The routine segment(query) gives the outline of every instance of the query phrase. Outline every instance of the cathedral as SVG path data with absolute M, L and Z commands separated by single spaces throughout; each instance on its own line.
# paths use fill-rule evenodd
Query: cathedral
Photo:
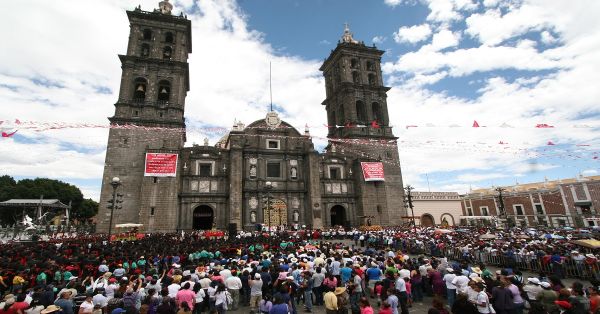
M 277 112 L 269 111 L 264 118 L 247 124 L 238 121 L 215 145 L 194 145 L 186 148 L 185 117 L 186 95 L 190 89 L 188 55 L 192 52 L 191 21 L 185 16 L 172 14 L 172 5 L 165 0 L 154 11 L 145 11 L 138 7 L 127 13 L 130 24 L 130 34 L 126 54 L 119 56 L 122 66 L 121 84 L 114 114 L 109 120 L 112 126 L 109 132 L 99 211 L 96 220 L 98 232 L 107 232 L 110 224 L 139 223 L 143 232 L 166 232 L 216 229 L 225 230 L 255 230 L 262 227 L 311 228 L 326 228 L 331 226 L 400 225 L 407 216 L 403 203 L 404 194 L 397 143 L 390 124 L 386 99 L 389 88 L 384 86 L 380 63 L 384 52 L 354 39 L 347 26 L 338 44 L 320 67 L 325 79 L 326 97 L 321 104 L 305 104 L 328 115 L 328 143 L 323 153 L 315 150 L 309 130 L 298 130 L 281 119 Z M 119 205 L 112 210 L 108 204 L 116 197 Z M 118 185 L 112 180 L 119 177 Z

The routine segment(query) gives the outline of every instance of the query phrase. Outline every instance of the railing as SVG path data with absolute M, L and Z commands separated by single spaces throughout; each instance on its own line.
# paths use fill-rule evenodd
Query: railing
M 596 259 L 589 259 L 575 260 L 569 257 L 561 257 L 560 262 L 552 262 L 551 256 L 544 256 L 515 254 L 510 256 L 506 255 L 501 251 L 493 251 L 489 252 L 477 250 L 471 250 L 467 251 L 460 248 L 437 248 L 433 249 L 423 247 L 423 252 L 435 256 L 444 256 L 451 260 L 458 261 L 466 261 L 472 265 L 481 264 L 524 271 L 539 273 L 544 273 L 548 275 L 555 275 L 560 278 L 593 278 L 600 279 L 600 262 Z

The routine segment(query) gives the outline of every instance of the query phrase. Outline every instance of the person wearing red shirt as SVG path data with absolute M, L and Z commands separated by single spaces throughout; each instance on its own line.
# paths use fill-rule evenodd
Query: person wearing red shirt
M 24 314 L 25 310 L 29 308 L 29 304 L 25 301 L 26 295 L 24 294 L 19 294 L 16 299 L 16 302 L 9 308 L 9 312 L 17 314 Z

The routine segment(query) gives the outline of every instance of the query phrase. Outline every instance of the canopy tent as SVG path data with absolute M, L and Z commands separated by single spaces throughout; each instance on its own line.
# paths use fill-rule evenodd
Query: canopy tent
M 571 243 L 575 244 L 588 248 L 592 249 L 596 249 L 600 248 L 600 241 L 594 239 L 590 239 L 588 240 L 575 240 L 571 241 Z
M 68 229 L 69 227 L 70 216 L 71 210 L 71 204 L 67 205 L 63 203 L 57 199 L 45 199 L 42 198 L 38 199 L 11 199 L 6 201 L 0 202 L 0 208 L 4 207 L 7 208 L 18 208 L 23 209 L 23 218 L 25 218 L 25 209 L 36 209 L 35 217 L 39 220 L 44 214 L 43 209 L 65 209 L 66 223 Z
M 141 227 L 144 225 L 142 224 L 129 223 L 125 223 L 123 224 L 119 224 L 115 225 L 115 228 L 132 228 Z
M 487 233 L 485 234 L 484 234 L 480 236 L 479 235 L 479 239 L 483 240 L 490 239 L 496 239 L 497 237 L 496 235 L 488 233 Z
M 454 231 L 447 229 L 436 229 L 434 232 L 434 233 L 439 234 L 446 234 L 454 232 Z

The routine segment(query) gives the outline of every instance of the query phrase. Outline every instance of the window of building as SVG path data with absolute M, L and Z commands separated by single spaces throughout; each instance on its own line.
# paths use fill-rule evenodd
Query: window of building
M 152 30 L 148 29 L 144 29 L 143 32 L 143 39 L 146 40 L 151 40 L 152 38 Z
M 336 124 L 343 125 L 344 125 L 346 120 L 345 121 L 344 105 L 340 103 L 338 111 L 339 110 L 338 116 L 339 122 Z
M 153 183 L 157 183 L 157 179 L 158 181 L 157 177 L 153 177 Z
M 340 169 L 337 167 L 330 167 L 329 170 L 329 178 L 332 179 L 340 179 Z
M 358 84 L 359 82 L 360 84 L 360 76 L 358 71 L 353 71 L 352 74 L 352 78 L 353 82 Z
M 489 216 L 489 211 L 487 206 L 482 206 L 483 207 L 480 207 L 482 217 L 483 216 Z
M 136 109 L 133 114 L 134 117 L 138 117 L 139 113 L 138 109 L 137 111 Z
M 538 217 L 538 225 L 543 226 L 548 226 L 548 224 L 546 218 L 544 218 L 540 217 L 539 219 Z
M 150 53 L 150 45 L 149 45 L 145 43 L 141 45 L 141 51 L 140 55 L 143 57 L 148 57 Z
M 473 212 L 472 208 L 468 207 L 470 208 L 467 208 L 468 216 L 473 216 Z
M 150 216 L 154 216 L 155 212 L 155 207 L 151 207 L 150 210 Z
M 143 78 L 136 78 L 134 82 L 134 88 L 133 99 L 141 101 L 145 100 L 146 93 L 147 87 L 147 80 Z
M 167 32 L 165 35 L 165 42 L 168 43 L 172 43 L 174 42 L 174 38 L 172 33 L 171 32 Z
M 374 120 L 380 123 L 382 122 L 382 118 L 381 113 L 380 106 L 377 102 L 373 102 L 375 103 L 372 103 L 372 110 L 373 120 Z
M 211 170 L 211 165 L 209 164 L 200 164 L 199 171 L 199 175 L 202 176 L 210 176 L 212 171 Z
M 172 48 L 169 46 L 165 46 L 163 49 L 163 59 L 171 59 L 172 53 Z
M 358 123 L 365 124 L 367 120 L 364 103 L 361 101 L 357 101 L 356 104 L 356 109 L 357 119 Z
M 590 220 L 588 222 L 589 227 L 590 226 L 595 226 L 595 222 Z
M 370 61 L 367 61 L 366 64 L 367 70 L 371 71 L 375 71 L 375 66 L 374 62 Z
M 351 59 L 351 68 L 356 69 L 360 68 L 359 67 L 359 61 L 356 59 Z
M 274 140 L 270 139 L 268 140 L 267 141 L 267 149 L 280 149 L 280 141 L 278 140 Z
M 521 205 L 514 205 L 514 208 L 516 215 L 524 215 L 523 206 Z
M 267 162 L 267 177 L 270 178 L 280 178 L 281 176 L 281 166 L 279 161 L 271 161 Z
M 214 162 L 210 161 L 197 161 L 196 171 L 196 175 L 197 175 L 205 177 L 213 176 L 213 170 Z
M 159 101 L 166 102 L 170 100 L 170 88 L 171 90 L 170 82 L 166 80 L 161 80 L 159 83 L 158 93 L 158 97 L 157 100 Z
M 544 215 L 545 214 L 544 211 L 543 206 L 540 204 L 535 204 L 536 213 L 540 215 Z
M 376 85 L 376 78 L 375 74 L 370 73 L 369 75 L 368 73 L 368 84 L 371 85 Z

